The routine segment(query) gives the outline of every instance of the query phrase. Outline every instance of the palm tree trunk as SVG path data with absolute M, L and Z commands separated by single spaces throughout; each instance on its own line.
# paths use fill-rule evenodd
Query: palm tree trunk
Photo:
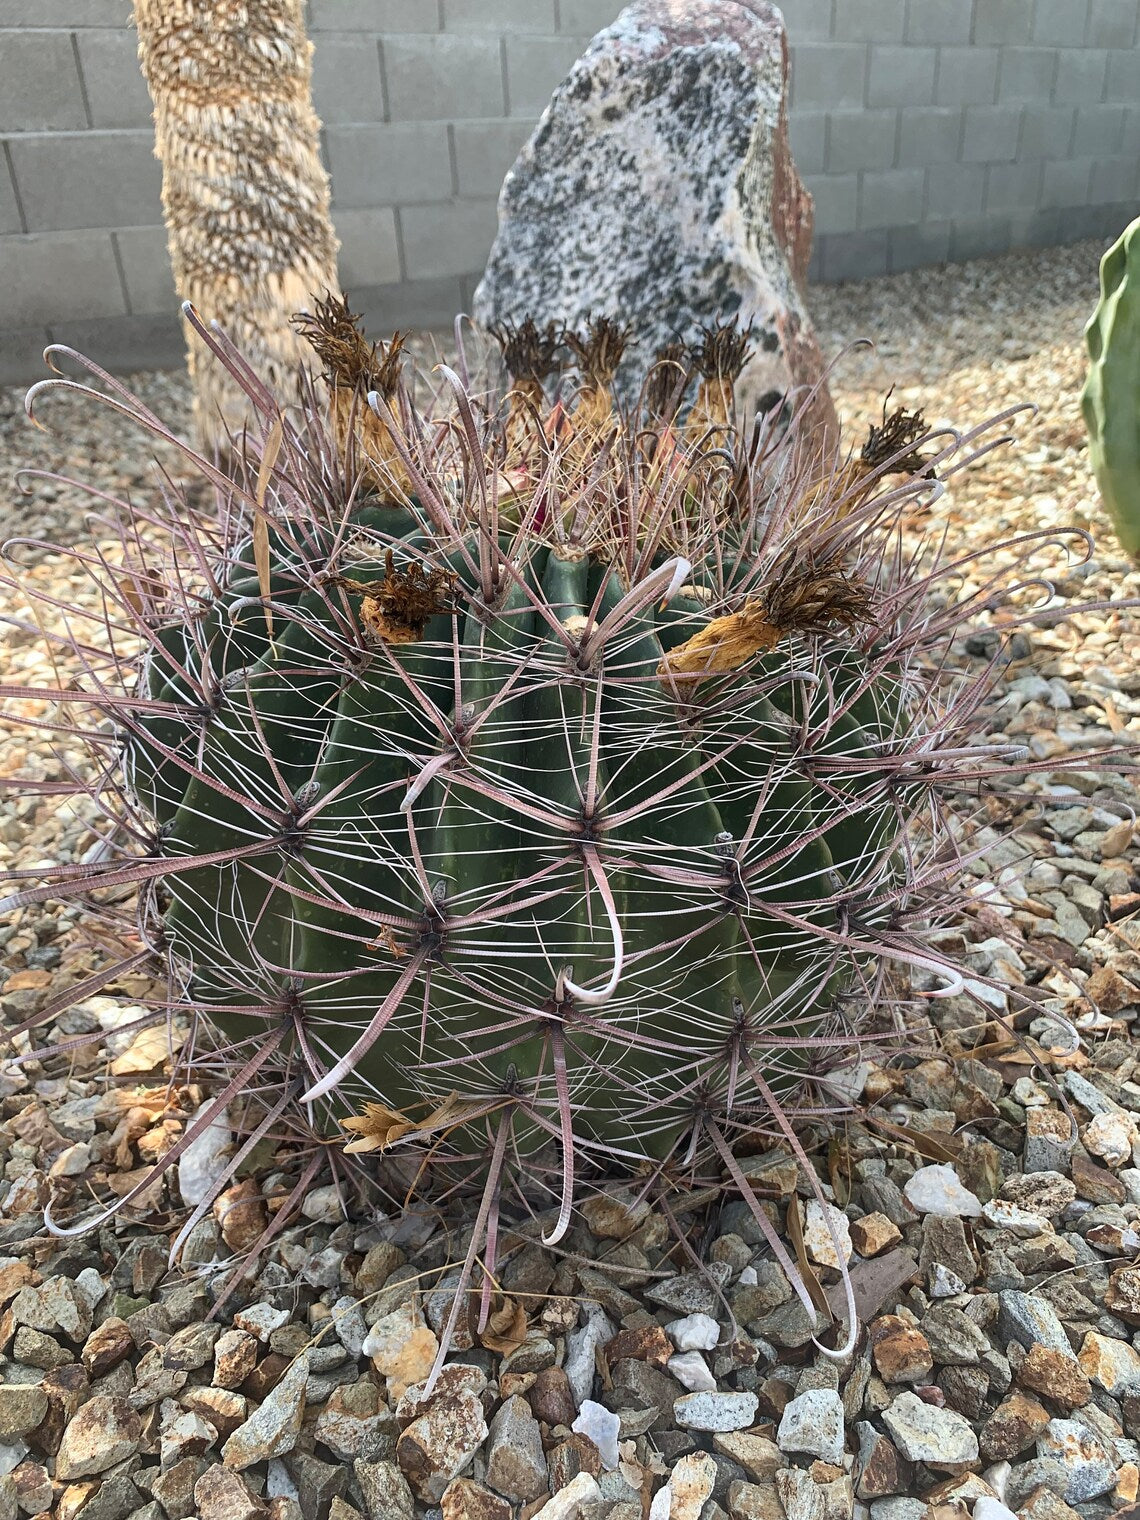
M 289 316 L 312 305 L 312 296 L 336 290 L 336 238 L 331 222 L 329 180 L 319 158 L 319 122 L 311 103 L 311 44 L 304 33 L 303 0 L 134 0 L 140 59 L 154 105 L 156 155 L 163 164 L 163 207 L 177 292 L 209 320 L 217 320 L 267 382 L 284 395 L 298 364 L 311 352 L 290 326 Z M 240 429 L 247 416 L 246 400 L 224 368 L 187 333 L 189 368 L 195 391 L 195 422 L 203 446 L 225 450 L 228 432 Z

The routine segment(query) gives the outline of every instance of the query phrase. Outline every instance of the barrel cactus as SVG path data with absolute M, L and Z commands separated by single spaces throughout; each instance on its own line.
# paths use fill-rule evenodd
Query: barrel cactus
M 724 1168 L 781 1250 L 737 1160 L 763 1134 L 794 1137 L 793 1114 L 833 1102 L 809 1082 L 876 1017 L 885 1031 L 916 967 L 923 992 L 959 991 L 962 979 L 909 926 L 945 905 L 955 872 L 941 797 L 992 763 L 967 746 L 986 677 L 939 684 L 947 644 L 972 606 L 996 594 L 983 575 L 959 605 L 933 546 L 901 552 L 900 515 L 991 444 L 924 434 L 921 416 L 896 412 L 847 460 L 825 460 L 799 424 L 807 399 L 793 397 L 746 428 L 732 414 L 732 382 L 749 338 L 725 325 L 664 356 L 634 413 L 622 411 L 607 385 L 622 333 L 602 320 L 567 344 L 532 327 L 500 333 L 509 376 L 502 394 L 442 366 L 412 393 L 395 344 L 368 345 L 347 307 L 324 301 L 302 325 L 325 365 L 326 397 L 305 385 L 299 405 L 280 406 L 216 332 L 199 331 L 246 388 L 262 422 L 228 473 L 195 459 L 216 492 L 216 513 L 202 515 L 172 493 L 144 515 L 123 505 L 119 553 L 71 551 L 103 577 L 103 614 L 90 642 L 68 644 L 90 667 L 62 710 L 93 709 L 114 754 L 93 785 L 105 815 L 99 859 L 40 873 L 8 905 L 137 885 L 141 944 L 168 964 L 172 1005 L 215 1031 L 227 1064 L 215 1100 L 166 1157 L 175 1160 L 221 1105 L 247 1104 L 249 1145 L 288 1112 L 325 1137 L 348 1134 L 350 1157 L 403 1154 L 483 1176 L 483 1237 L 510 1175 L 551 1201 L 550 1239 L 564 1233 L 581 1186 L 618 1170 L 652 1179 Z M 103 401 L 162 431 L 113 384 Z M 556 378 L 556 353 L 578 362 L 581 386 Z
M 1085 330 L 1090 363 L 1081 403 L 1089 441 L 1089 455 L 1100 493 L 1123 549 L 1134 558 L 1140 559 L 1140 219 L 1135 220 L 1104 255 L 1100 267 L 1100 301 Z

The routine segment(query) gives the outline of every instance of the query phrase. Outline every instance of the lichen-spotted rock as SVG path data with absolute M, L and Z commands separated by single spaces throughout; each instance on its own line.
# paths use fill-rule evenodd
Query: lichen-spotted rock
M 638 0 L 596 37 L 559 86 L 503 184 L 499 202 L 499 230 L 474 301 L 476 318 L 486 324 L 532 318 L 582 328 L 588 315 L 606 314 L 633 326 L 620 379 L 632 387 L 666 343 L 693 340 L 701 326 L 719 318 L 755 319 L 756 346 L 736 388 L 742 407 L 770 406 L 793 387 L 818 385 L 812 418 L 829 429 L 836 421 L 803 294 L 812 235 L 812 202 L 793 165 L 787 134 L 788 45 L 780 12 L 766 0 Z

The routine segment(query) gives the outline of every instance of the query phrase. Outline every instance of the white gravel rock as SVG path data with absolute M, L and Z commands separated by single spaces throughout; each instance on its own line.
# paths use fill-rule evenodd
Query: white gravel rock
M 751 1392 L 702 1391 L 685 1394 L 674 1400 L 674 1417 L 681 1428 L 716 1432 L 725 1432 L 750 1428 L 754 1421 L 758 1407 L 758 1396 Z
M 1046 1218 L 1006 1200 L 994 1199 L 983 1206 L 982 1215 L 989 1224 L 1007 1231 L 1020 1239 L 1029 1239 L 1042 1234 L 1054 1233 L 1052 1223 Z
M 618 1439 L 620 1427 L 620 1417 L 595 1401 L 587 1399 L 582 1402 L 580 1410 L 571 1427 L 573 1432 L 583 1434 L 593 1441 L 599 1452 L 603 1467 L 608 1470 L 617 1469 L 619 1461 Z
M 812 1199 L 807 1202 L 803 1230 L 804 1245 L 810 1258 L 818 1264 L 838 1269 L 849 1262 L 853 1251 L 847 1216 L 834 1206 Z
M 667 1363 L 667 1371 L 690 1392 L 715 1391 L 718 1385 L 700 1351 L 690 1351 L 670 1357 Z
M 1137 1152 L 1140 1148 L 1140 1132 L 1133 1117 L 1125 1112 L 1111 1112 L 1095 1115 L 1082 1133 L 1082 1138 L 1087 1150 L 1102 1159 L 1110 1167 L 1121 1167 L 1126 1161 L 1138 1159 Z
M 811 1455 L 836 1465 L 842 1463 L 844 1451 L 844 1412 L 842 1400 L 837 1392 L 827 1389 L 811 1389 L 793 1398 L 785 1408 L 778 1427 L 777 1444 L 782 1452 Z
M 912 1392 L 908 1391 L 898 1395 L 884 1412 L 882 1418 L 897 1448 L 907 1460 L 924 1462 L 938 1470 L 944 1470 L 947 1465 L 971 1464 L 977 1461 L 979 1453 L 977 1437 L 967 1420 L 955 1411 L 926 1403 Z
M 605 1313 L 596 1305 L 586 1305 L 587 1321 L 568 1335 L 564 1369 L 576 1403 L 580 1407 L 592 1390 L 595 1373 L 595 1353 L 597 1346 L 611 1340 L 616 1334 L 616 1328 Z
M 188 1145 L 178 1161 L 178 1183 L 183 1202 L 192 1209 L 203 1201 L 224 1173 L 228 1152 L 233 1142 L 232 1132 L 226 1119 L 218 1118 Z M 202 1115 L 208 1106 L 204 1104 L 190 1122 L 190 1128 Z
M 907 1202 L 920 1214 L 931 1214 L 943 1217 L 981 1217 L 982 1205 L 976 1196 L 964 1187 L 952 1166 L 945 1164 L 934 1164 L 918 1169 L 905 1184 L 903 1190 Z
M 665 1325 L 665 1331 L 678 1353 L 712 1350 L 718 1344 L 720 1333 L 719 1323 L 708 1314 L 696 1313 L 671 1321 Z
M 1017 1516 L 1003 1503 L 998 1499 L 983 1495 L 976 1500 L 973 1511 L 973 1520 L 1017 1520 Z

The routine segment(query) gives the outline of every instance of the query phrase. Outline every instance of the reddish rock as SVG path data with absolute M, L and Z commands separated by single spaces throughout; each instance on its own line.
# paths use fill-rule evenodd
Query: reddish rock
M 220 1227 L 224 1242 L 234 1254 L 242 1254 L 252 1249 L 268 1225 L 268 1209 L 259 1184 L 255 1178 L 250 1177 L 236 1183 L 222 1192 L 213 1204 L 213 1214 Z
M 194 1499 L 202 1520 L 266 1520 L 270 1513 L 266 1504 L 253 1494 L 238 1472 L 218 1465 L 210 1465 L 197 1480 L 194 1490 Z
M 1009 1460 L 1033 1444 L 1050 1419 L 1048 1412 L 1037 1400 L 1016 1391 L 1006 1397 L 983 1426 L 979 1439 L 979 1448 L 982 1456 L 989 1462 Z
M 81 1406 L 66 1426 L 56 1459 L 55 1474 L 58 1479 L 66 1482 L 99 1474 L 134 1454 L 141 1442 L 142 1427 L 139 1415 L 124 1399 L 98 1394 Z
M 45 1455 L 54 1455 L 59 1449 L 65 1427 L 77 1411 L 90 1386 L 86 1370 L 80 1364 L 68 1364 L 45 1373 L 40 1386 L 47 1399 L 47 1411 L 42 1421 L 29 1436 L 29 1444 Z
M 1121 1267 L 1112 1273 L 1105 1295 L 1105 1307 L 1131 1325 L 1140 1325 L 1140 1267 Z
M 597 1478 L 601 1472 L 601 1459 L 597 1446 L 589 1437 L 575 1432 L 550 1450 L 547 1456 L 551 1492 L 557 1492 L 566 1487 L 582 1472 Z
M 526 1395 L 535 1418 L 551 1426 L 570 1426 L 575 1419 L 577 1412 L 572 1390 L 565 1372 L 556 1366 L 537 1373 L 533 1384 Z
M 397 1439 L 396 1456 L 401 1470 L 416 1495 L 426 1504 L 439 1504 L 444 1491 L 453 1478 L 461 1475 L 488 1435 L 481 1399 L 469 1391 L 461 1391 L 454 1397 L 432 1403 L 425 1413 L 411 1422 Z
M 855 1250 L 863 1257 L 875 1257 L 890 1247 L 901 1242 L 902 1234 L 895 1224 L 885 1215 L 879 1212 L 872 1212 L 850 1223 L 850 1237 Z
M 1089 1379 L 1073 1359 L 1039 1343 L 1033 1343 L 1016 1373 L 1016 1381 L 1021 1387 L 1046 1398 L 1066 1411 L 1085 1406 L 1091 1399 L 1091 1384 Z
M 1110 1171 L 1094 1162 L 1079 1152 L 1074 1152 L 1071 1163 L 1071 1175 L 1079 1197 L 1095 1204 L 1108 1203 L 1124 1203 L 1126 1196 L 1124 1184 Z
M 216 1386 L 225 1389 L 239 1389 L 257 1364 L 259 1345 L 257 1338 L 245 1330 L 231 1329 L 221 1334 L 214 1348 L 214 1370 L 213 1381 Z
M 129 1327 L 123 1319 L 111 1317 L 91 1331 L 80 1354 L 82 1364 L 91 1378 L 99 1378 L 135 1351 L 134 1340 Z
M 883 1315 L 872 1321 L 867 1329 L 875 1367 L 885 1383 L 923 1383 L 933 1371 L 933 1360 L 929 1343 L 923 1333 L 900 1315 Z
M 661 1326 L 653 1325 L 621 1331 L 603 1347 L 608 1362 L 611 1367 L 618 1361 L 627 1358 L 645 1361 L 663 1368 L 676 1350 Z
M 453 1481 L 444 1492 L 441 1500 L 442 1520 L 512 1520 L 512 1510 L 509 1503 L 480 1484 L 464 1478 L 460 1478 Z
M 868 1422 L 860 1422 L 856 1428 L 859 1441 L 859 1450 L 855 1473 L 855 1493 L 858 1498 L 865 1501 L 909 1492 L 914 1476 L 914 1465 L 905 1459 L 886 1435 L 877 1430 Z

